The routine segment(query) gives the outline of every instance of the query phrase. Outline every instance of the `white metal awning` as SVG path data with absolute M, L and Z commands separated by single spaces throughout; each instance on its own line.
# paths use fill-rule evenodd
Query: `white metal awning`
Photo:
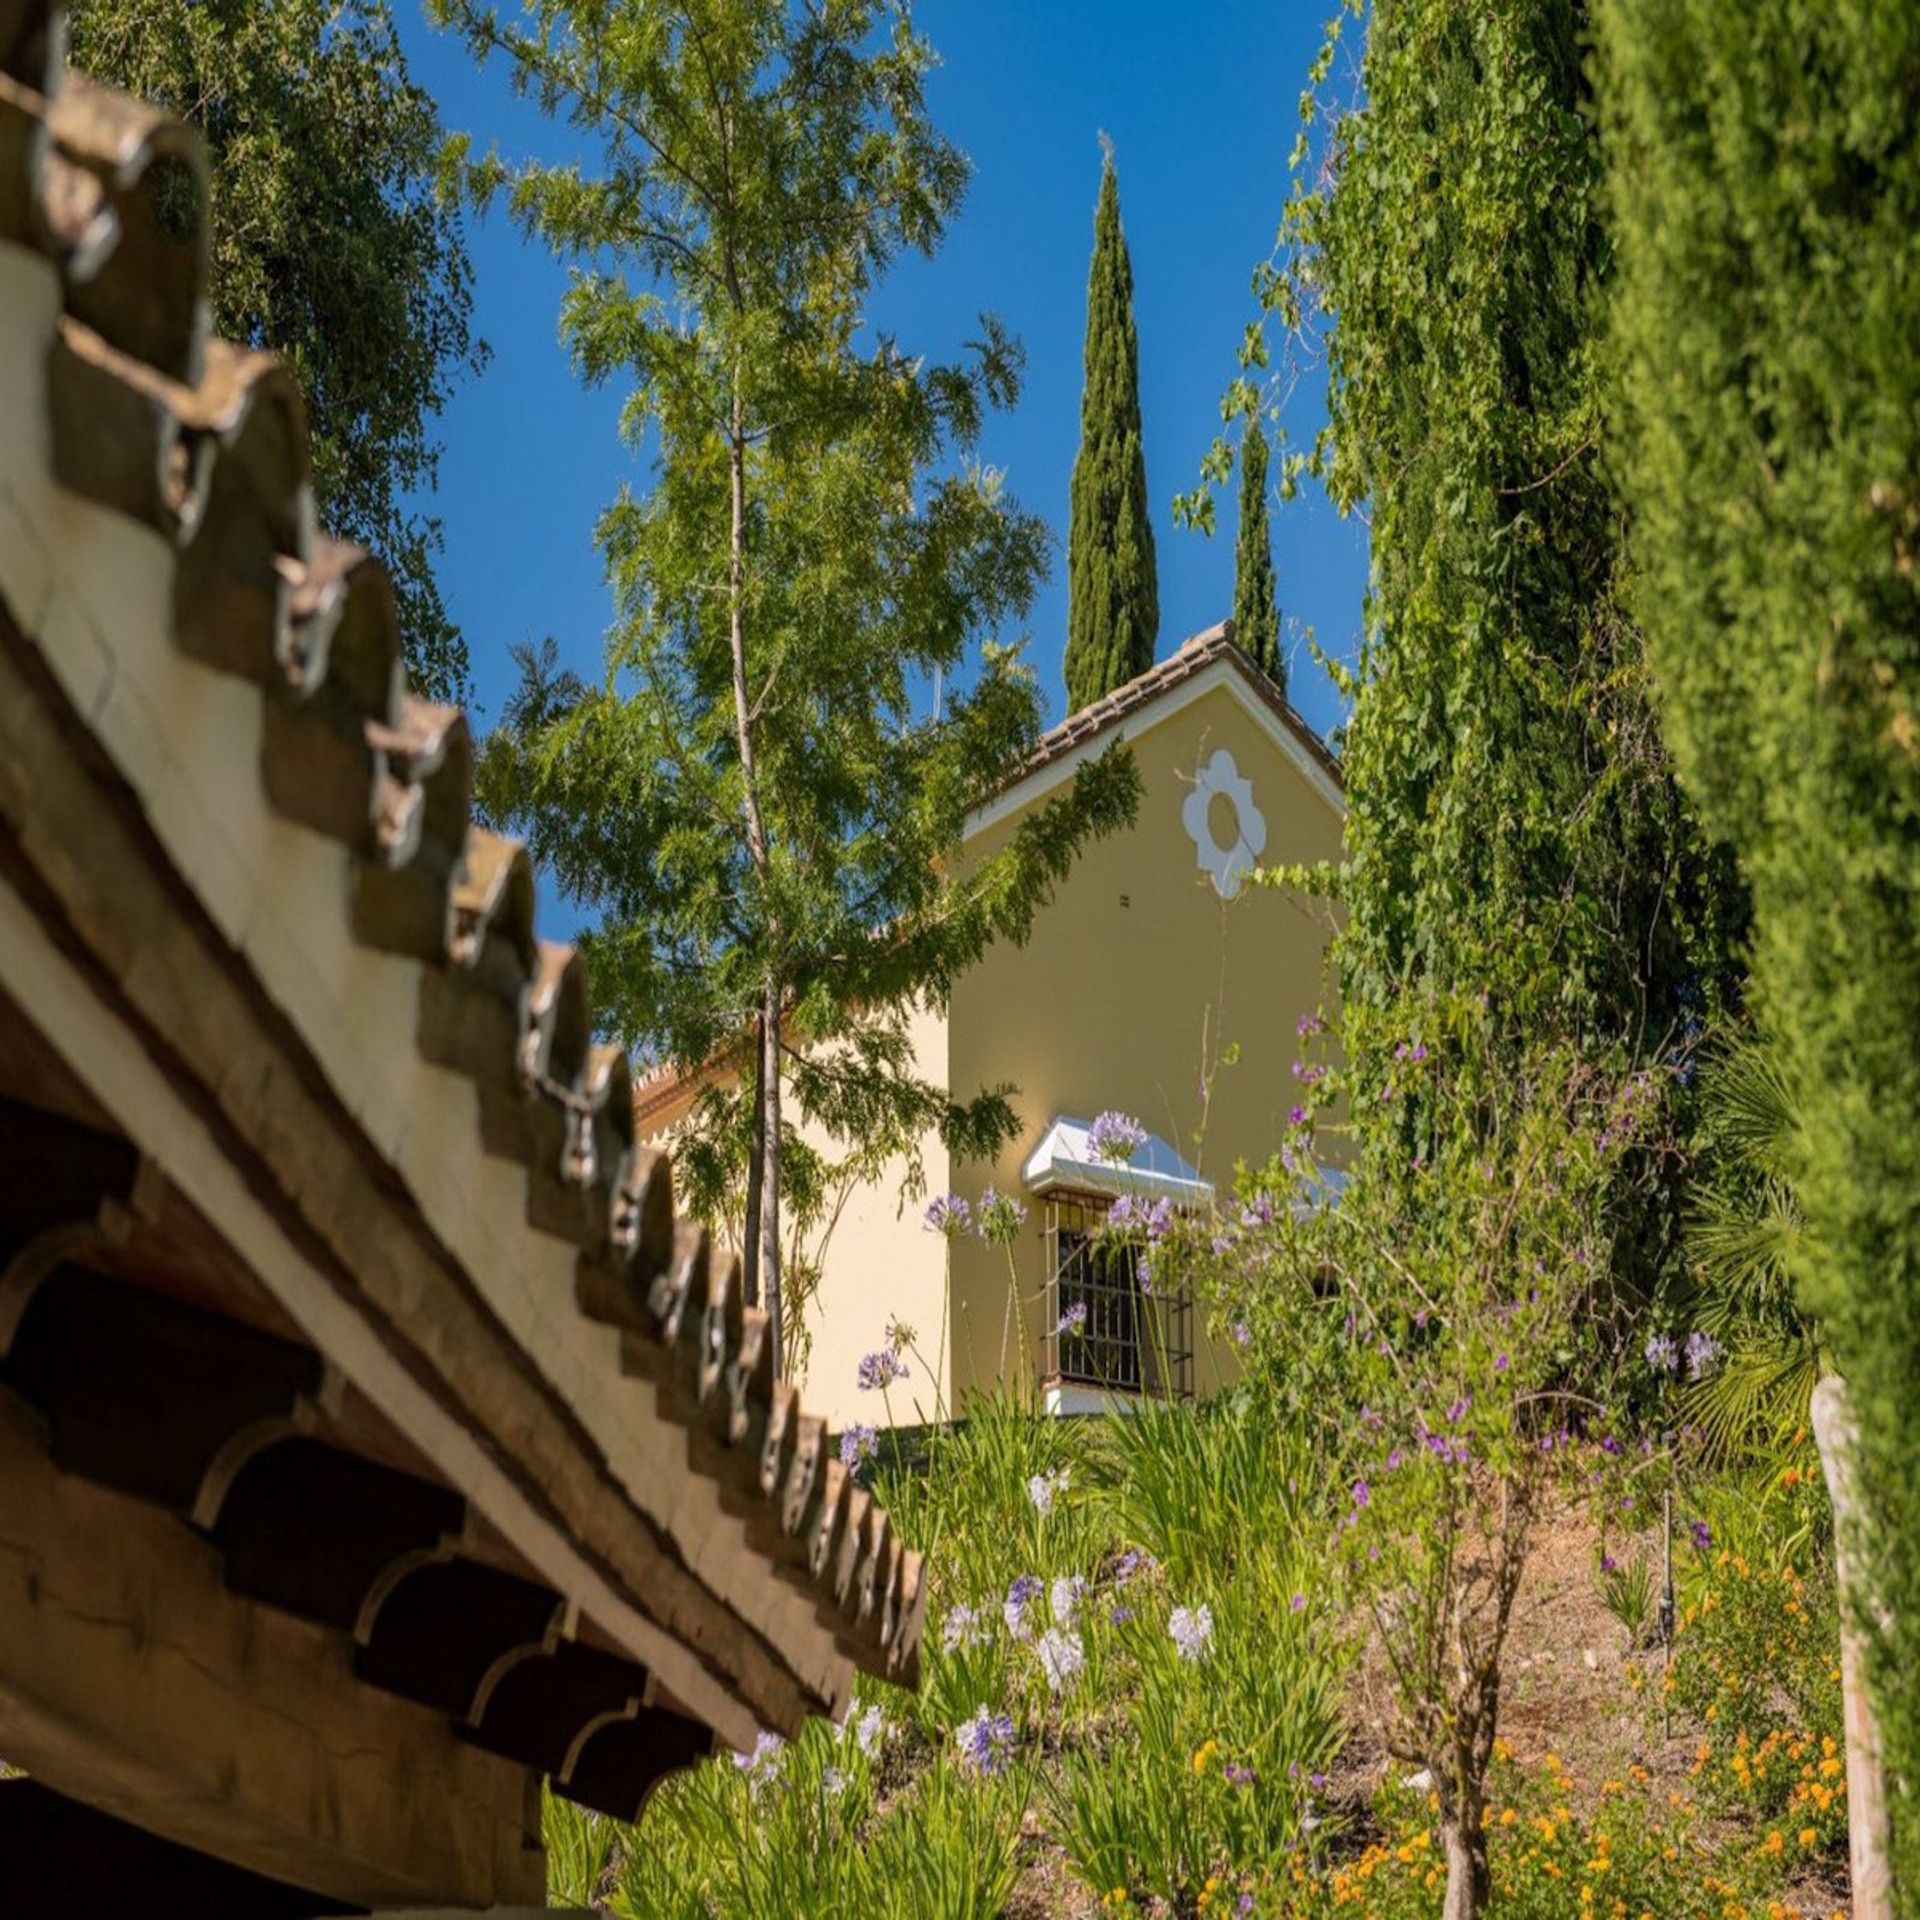
M 1090 1139 L 1091 1121 L 1061 1114 L 1056 1116 L 1023 1166 L 1023 1181 L 1029 1190 L 1067 1189 L 1117 1197 L 1129 1194 L 1149 1199 L 1166 1199 L 1181 1207 L 1199 1207 L 1212 1203 L 1213 1188 L 1166 1140 L 1152 1133 L 1124 1164 L 1104 1161 L 1095 1156 Z

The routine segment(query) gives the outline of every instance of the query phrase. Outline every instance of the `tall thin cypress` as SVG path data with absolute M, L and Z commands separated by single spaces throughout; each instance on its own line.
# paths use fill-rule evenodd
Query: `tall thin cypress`
M 1279 620 L 1266 489 L 1270 447 L 1258 417 L 1249 419 L 1240 451 L 1239 519 L 1235 553 L 1235 586 L 1233 604 L 1233 632 L 1236 643 L 1261 670 L 1284 688 L 1285 670 L 1279 643 Z
M 1138 388 L 1138 344 L 1132 304 L 1132 273 L 1120 217 L 1116 177 L 1109 149 L 1103 168 L 1089 281 L 1080 443 L 1070 487 L 1068 638 L 1064 666 L 1069 708 L 1076 711 L 1152 666 L 1159 617 L 1155 549 L 1149 517 Z

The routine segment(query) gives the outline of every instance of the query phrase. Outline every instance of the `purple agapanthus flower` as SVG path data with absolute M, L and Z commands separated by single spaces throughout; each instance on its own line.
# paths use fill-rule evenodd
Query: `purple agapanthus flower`
M 1078 1634 L 1058 1628 L 1051 1628 L 1045 1632 L 1035 1644 L 1035 1650 L 1052 1692 L 1057 1694 L 1085 1668 L 1084 1648 Z
M 840 1436 L 838 1452 L 841 1463 L 851 1471 L 857 1471 L 864 1462 L 873 1457 L 877 1450 L 877 1433 L 874 1426 L 856 1424 L 845 1429 Z
M 1073 1627 L 1087 1584 L 1084 1578 L 1077 1575 L 1062 1575 L 1052 1581 L 1049 1592 L 1050 1606 L 1055 1623 L 1064 1628 Z
M 1026 1617 L 1028 1608 L 1043 1593 L 1042 1581 L 1035 1575 L 1023 1574 L 1012 1582 L 1003 1603 L 1002 1612 L 1008 1630 L 1016 1640 L 1025 1640 L 1031 1637 L 1031 1628 Z
M 972 1717 L 956 1729 L 955 1740 L 962 1766 L 979 1776 L 990 1777 L 999 1772 L 1004 1764 L 1014 1739 L 1014 1729 L 1010 1716 L 995 1713 L 983 1704 Z
M 1056 1329 L 1056 1335 L 1070 1335 L 1083 1330 L 1088 1317 L 1088 1304 L 1084 1301 L 1074 1301 L 1062 1310 Z
M 1697 1382 L 1710 1376 L 1717 1367 L 1721 1354 L 1720 1346 L 1707 1332 L 1696 1330 L 1688 1336 L 1684 1349 L 1688 1380 Z
M 1107 1164 L 1126 1164 L 1146 1142 L 1149 1134 L 1138 1120 L 1117 1110 L 1108 1109 L 1096 1116 L 1089 1130 L 1089 1147 L 1097 1160 Z
M 1213 1637 L 1213 1622 L 1210 1606 L 1203 1604 L 1197 1608 L 1175 1607 L 1169 1617 L 1169 1633 L 1182 1660 L 1196 1664 L 1205 1658 Z
M 958 1193 L 950 1192 L 934 1198 L 924 1211 L 924 1223 L 928 1229 L 950 1239 L 965 1233 L 970 1223 L 970 1209 L 966 1200 Z
M 733 1756 L 735 1766 L 746 1775 L 750 1789 L 756 1795 L 771 1781 L 778 1769 L 780 1757 L 786 1743 L 778 1734 L 761 1731 L 751 1754 L 737 1753 Z
M 1132 1548 L 1121 1556 L 1114 1569 L 1114 1579 L 1117 1584 L 1125 1584 L 1144 1570 L 1150 1570 L 1153 1563 L 1150 1555 L 1143 1550 Z
M 898 1353 L 891 1348 L 883 1348 L 862 1358 L 857 1369 L 857 1385 L 862 1391 L 884 1390 L 896 1381 L 909 1376 L 909 1369 Z
M 1050 1515 L 1056 1497 L 1068 1487 L 1070 1480 L 1070 1468 L 1062 1467 L 1050 1473 L 1032 1475 L 1028 1483 L 1028 1492 L 1033 1505 L 1043 1517 Z
M 1650 1337 L 1644 1348 L 1644 1358 L 1649 1368 L 1657 1373 L 1670 1375 L 1677 1371 L 1679 1360 L 1678 1348 L 1671 1335 L 1661 1332 Z
M 1008 1246 L 1016 1239 L 1027 1217 L 1027 1208 L 1019 1199 L 989 1186 L 980 1197 L 975 1216 L 978 1230 L 982 1238 L 993 1246 Z
M 943 1621 L 941 1637 L 942 1651 L 949 1654 L 979 1644 L 986 1636 L 979 1611 L 973 1606 L 963 1604 L 954 1606 Z

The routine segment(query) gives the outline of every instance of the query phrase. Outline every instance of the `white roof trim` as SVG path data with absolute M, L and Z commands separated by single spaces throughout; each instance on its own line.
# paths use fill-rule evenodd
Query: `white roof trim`
M 1124 1195 L 1167 1200 L 1178 1206 L 1197 1207 L 1209 1205 L 1214 1197 L 1213 1187 L 1161 1137 L 1152 1134 L 1125 1164 L 1099 1160 L 1090 1143 L 1091 1122 L 1070 1116 L 1056 1116 L 1023 1166 L 1023 1182 L 1031 1190 L 1062 1188 L 1117 1197 Z
M 1344 799 L 1339 785 L 1316 756 L 1246 684 L 1235 664 L 1224 656 L 1017 781 L 968 815 L 963 838 L 970 838 L 1019 811 L 1075 773 L 1080 765 L 1121 738 L 1137 738 L 1222 685 L 1339 818 L 1344 816 Z

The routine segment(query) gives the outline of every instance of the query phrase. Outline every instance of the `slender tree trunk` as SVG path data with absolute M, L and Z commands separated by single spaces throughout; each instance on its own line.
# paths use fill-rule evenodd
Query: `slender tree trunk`
M 745 1196 L 745 1223 L 742 1238 L 742 1253 L 744 1298 L 749 1306 L 761 1304 L 759 1228 L 764 1146 L 764 1108 L 758 1096 L 758 1077 L 764 1053 L 763 1019 L 756 1013 L 754 1025 L 753 1081 Z
M 782 1374 L 782 1304 L 779 1235 L 780 1137 L 780 1035 L 784 1008 L 778 969 L 770 963 L 758 1012 L 759 1072 L 753 1127 L 759 1154 L 759 1177 L 749 1207 L 749 1237 L 757 1252 L 755 1281 L 769 1316 L 775 1376 Z M 730 486 L 729 602 L 731 670 L 737 746 L 741 766 L 743 819 L 750 860 L 764 887 L 769 878 L 769 850 L 759 798 L 753 723 L 746 662 L 745 549 L 747 435 L 741 369 L 735 366 L 728 438 Z M 779 929 L 769 898 L 762 933 L 770 959 L 778 949 Z
M 1867 1684 L 1867 1651 L 1858 1613 L 1861 1600 L 1852 1545 L 1859 1523 L 1854 1467 L 1858 1431 L 1844 1381 L 1828 1374 L 1819 1381 L 1811 1398 L 1811 1417 L 1835 1519 L 1835 1544 L 1848 1801 L 1850 1876 L 1853 1920 L 1891 1920 L 1893 1910 L 1885 1779 L 1879 1736 Z
M 1456 1784 L 1442 1812 L 1440 1825 L 1447 1870 L 1443 1920 L 1478 1920 L 1491 1903 L 1491 1880 L 1482 1783 L 1476 1782 L 1469 1786 Z
M 760 1103 L 764 1131 L 759 1213 L 759 1259 L 776 1379 L 784 1373 L 783 1302 L 780 1238 L 781 1118 L 780 1083 L 781 995 L 777 982 L 769 981 L 760 1021 L 762 1037 Z

